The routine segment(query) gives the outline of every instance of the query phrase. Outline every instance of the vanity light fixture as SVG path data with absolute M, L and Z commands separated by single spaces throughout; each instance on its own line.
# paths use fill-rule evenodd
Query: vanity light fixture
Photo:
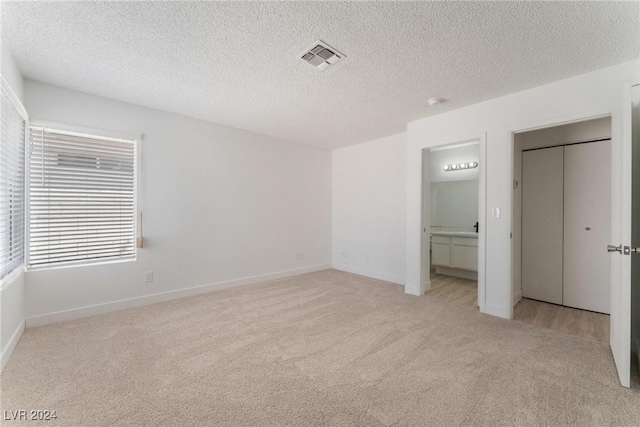
M 476 162 L 464 162 L 464 163 L 445 165 L 444 168 L 445 171 L 449 171 L 467 169 L 472 169 L 478 167 L 478 163 Z

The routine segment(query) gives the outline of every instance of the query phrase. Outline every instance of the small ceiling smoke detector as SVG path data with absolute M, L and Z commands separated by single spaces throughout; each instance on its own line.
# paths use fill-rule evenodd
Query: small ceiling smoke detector
M 300 55 L 298 56 L 303 60 L 314 66 L 317 70 L 323 71 L 347 56 L 339 52 L 325 43 L 319 40 L 313 44 Z
M 432 97 L 427 100 L 427 104 L 430 106 L 434 106 L 439 104 L 444 101 L 443 100 L 443 99 L 439 97 Z

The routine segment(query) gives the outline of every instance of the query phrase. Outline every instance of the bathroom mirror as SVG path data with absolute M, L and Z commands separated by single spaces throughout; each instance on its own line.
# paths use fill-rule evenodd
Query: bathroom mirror
M 465 180 L 459 181 L 431 182 L 431 201 L 430 205 L 431 225 L 432 229 L 436 227 L 440 229 L 444 228 L 472 230 L 474 225 L 478 220 L 478 180 Z

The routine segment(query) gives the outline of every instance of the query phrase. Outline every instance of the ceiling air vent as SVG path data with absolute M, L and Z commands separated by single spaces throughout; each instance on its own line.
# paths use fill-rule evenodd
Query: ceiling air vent
M 332 65 L 333 65 L 342 59 L 346 57 L 345 55 L 321 41 L 317 41 L 302 53 L 299 57 L 313 66 L 318 70 L 323 71 Z

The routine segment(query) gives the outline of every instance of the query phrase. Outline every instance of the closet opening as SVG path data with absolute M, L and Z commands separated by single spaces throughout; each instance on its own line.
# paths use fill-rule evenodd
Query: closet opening
M 609 339 L 610 287 L 610 259 L 606 249 L 611 239 L 611 117 L 595 119 L 514 134 L 512 231 L 514 319 L 528 323 L 608 343 Z

